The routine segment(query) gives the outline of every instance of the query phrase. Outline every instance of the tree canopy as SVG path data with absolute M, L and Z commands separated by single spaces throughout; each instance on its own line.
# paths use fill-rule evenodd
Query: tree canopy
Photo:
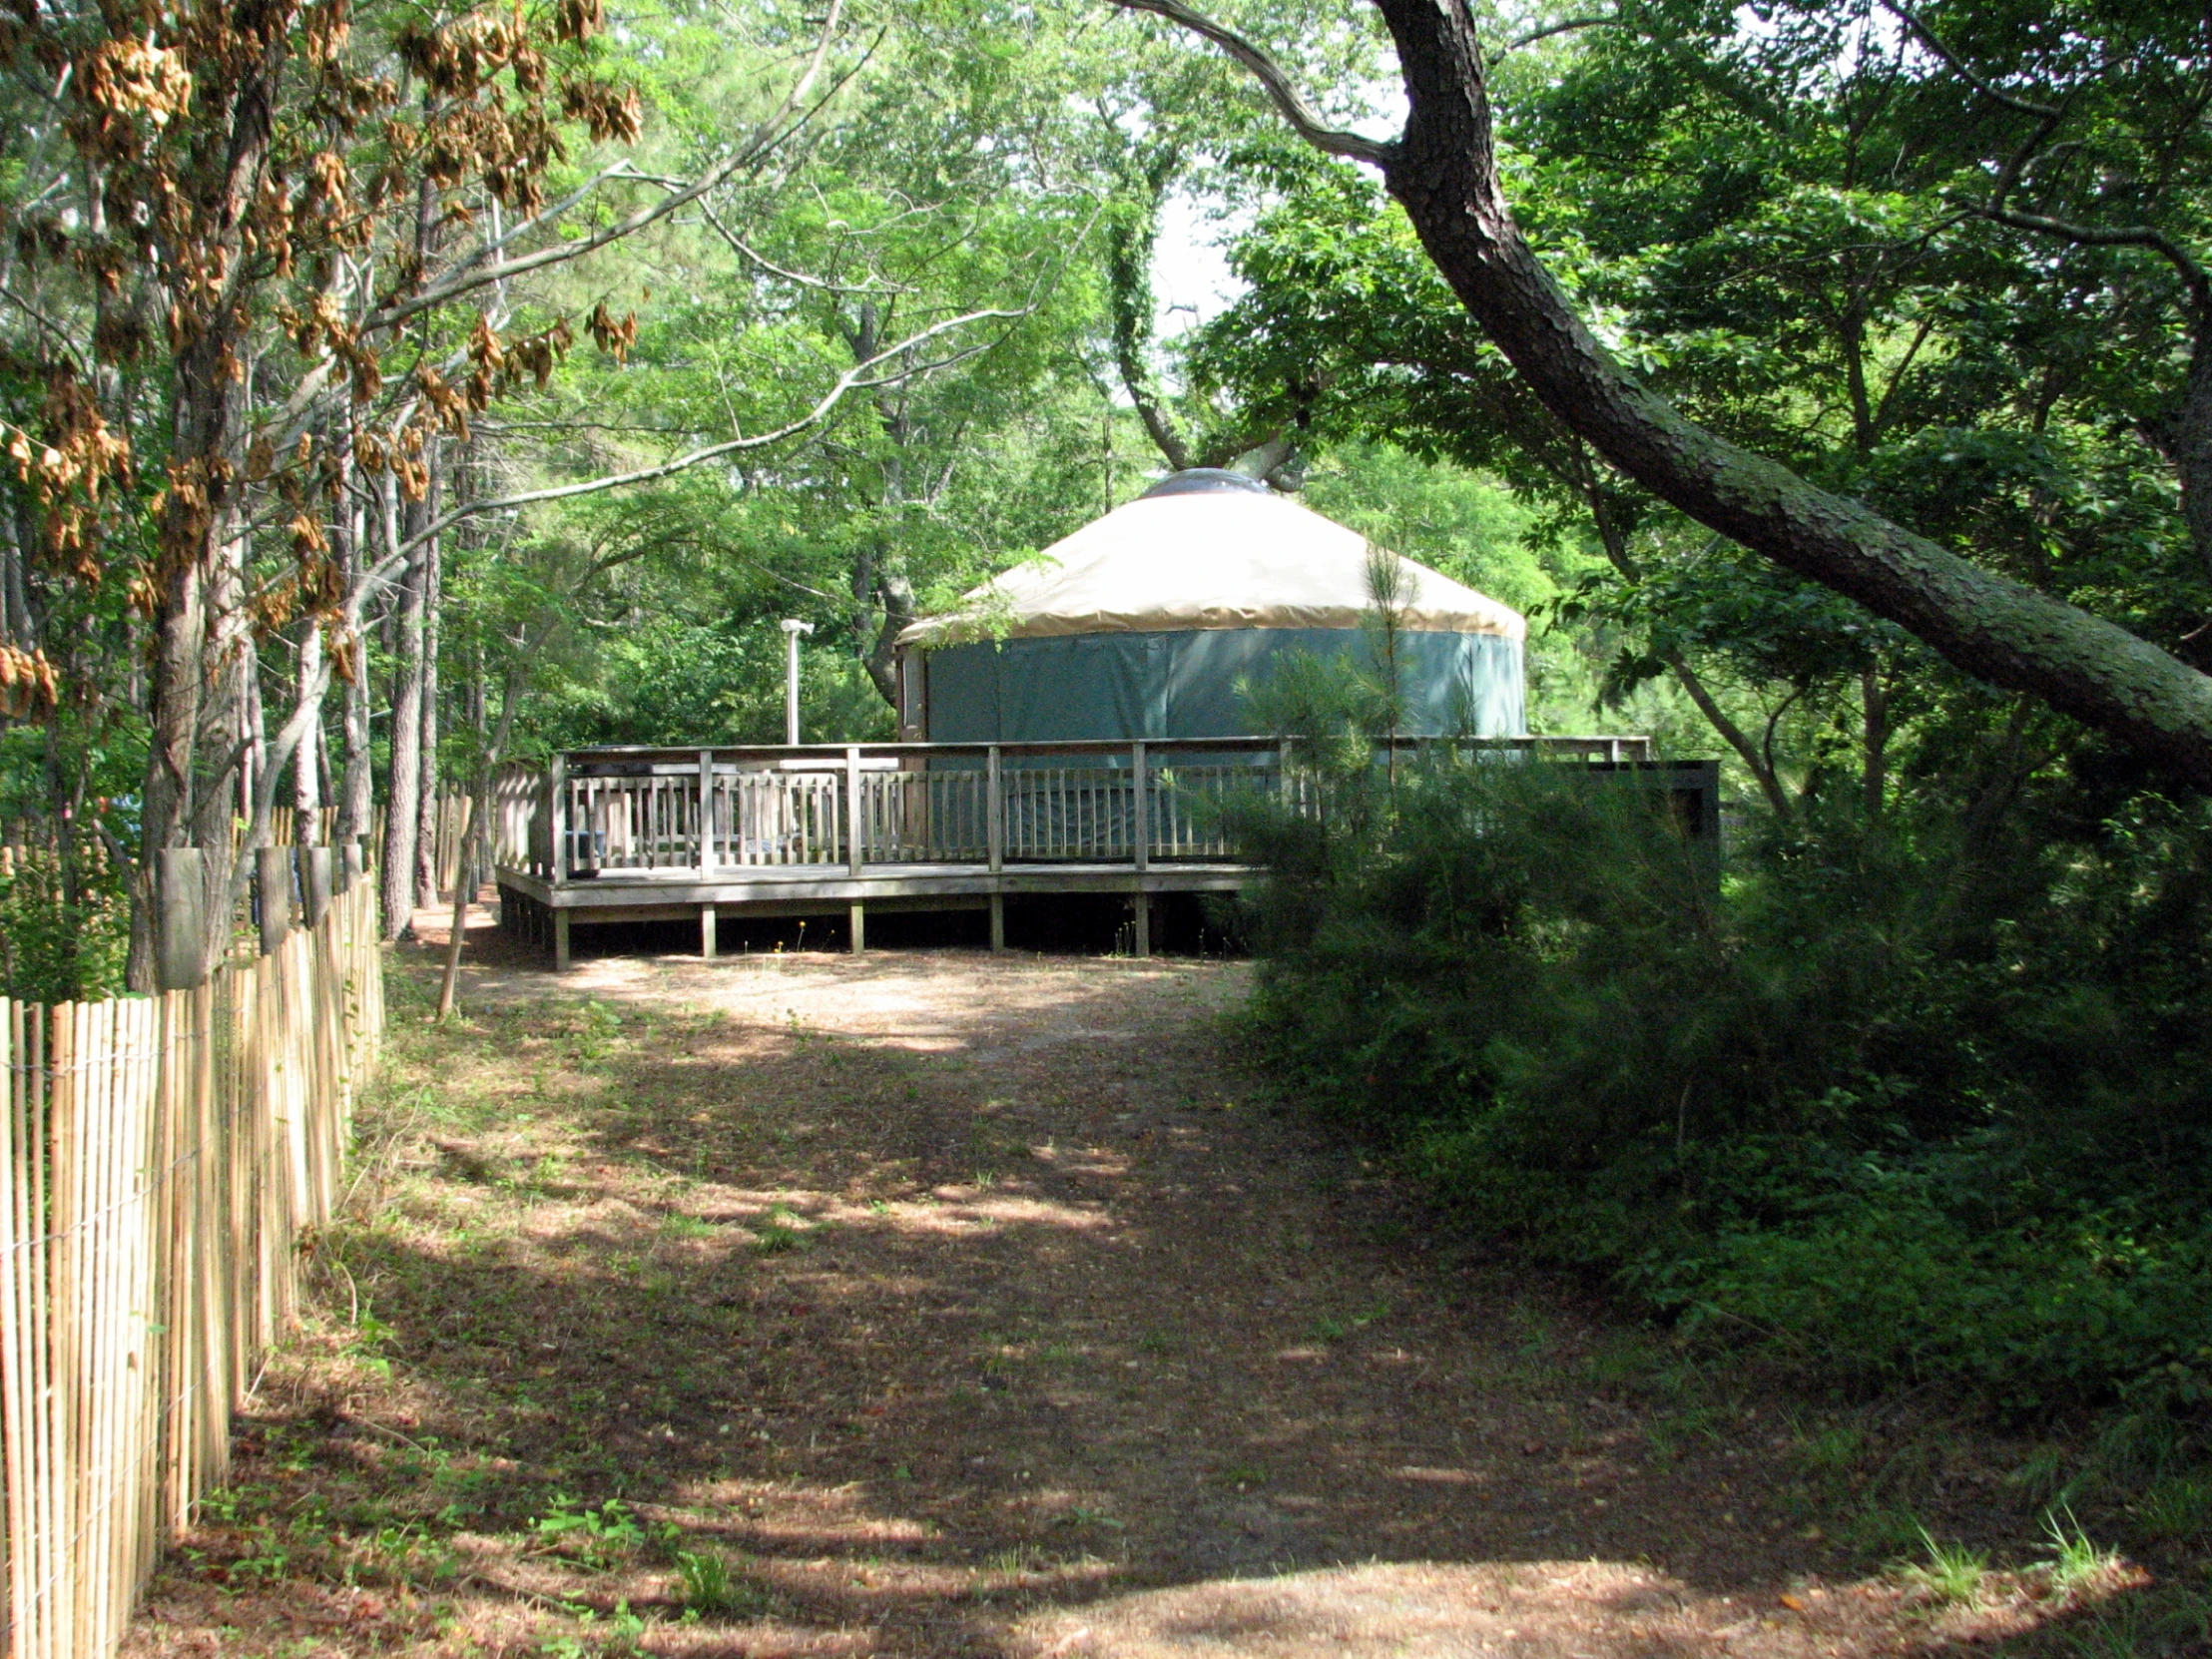
M 1840 793 L 1876 813 L 1907 788 L 1999 813 L 2054 778 L 2089 817 L 2154 779 L 2204 780 L 2212 553 L 2212 311 L 2205 280 L 2205 20 L 2183 7 L 1634 4 L 1592 12 L 1241 5 L 1216 25 L 1178 5 L 994 4 L 474 8 L 289 1 L 249 9 L 29 10 L 7 23 L 12 115 L 0 178 L 0 416 L 12 460 L 0 522 L 0 814 L 123 870 L 143 919 L 156 853 L 196 845 L 225 893 L 283 804 L 361 834 L 382 803 L 382 863 L 395 925 L 426 885 L 423 826 L 436 796 L 562 741 L 773 738 L 780 616 L 814 623 L 806 679 L 811 733 L 889 736 L 890 643 L 905 622 L 1186 463 L 1246 463 L 1374 535 L 1531 611 L 1537 717 L 1552 727 L 1637 724 L 1682 752 L 1724 751 L 1746 797 L 1781 823 Z M 1242 290 L 1202 328 L 1160 316 L 1153 282 L 1164 204 L 1214 203 Z

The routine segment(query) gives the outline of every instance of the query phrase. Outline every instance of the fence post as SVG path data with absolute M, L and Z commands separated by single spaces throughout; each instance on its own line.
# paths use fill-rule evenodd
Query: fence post
M 1143 741 L 1131 743 L 1131 767 L 1133 787 L 1132 836 L 1133 864 L 1137 877 L 1134 905 L 1134 953 L 1141 958 L 1151 956 L 1152 896 L 1146 889 L 1143 877 L 1148 868 L 1150 831 L 1149 820 L 1147 747 Z
M 552 884 L 558 886 L 567 878 L 569 853 L 568 803 L 566 785 L 566 755 L 555 754 L 548 770 L 548 821 L 553 839 L 549 877 Z
M 995 874 L 1001 872 L 1004 860 L 1005 830 L 1001 752 L 998 746 L 992 744 L 987 751 L 986 780 L 986 832 L 988 869 Z
M 1147 745 L 1141 741 L 1131 743 L 1131 767 L 1133 786 L 1132 837 L 1134 867 L 1141 874 L 1149 868 L 1150 831 L 1149 773 Z
M 986 851 L 988 868 L 995 877 L 1002 873 L 1004 857 L 1004 818 L 1001 782 L 1001 755 L 998 746 L 992 744 L 986 753 Z M 994 882 L 989 898 L 990 948 L 995 952 L 1005 950 L 1004 895 L 999 883 Z
M 713 819 L 713 757 L 711 751 L 702 750 L 699 754 L 699 786 L 697 831 L 698 848 L 697 867 L 703 879 L 711 877 L 714 867 Z
M 845 809 L 847 825 L 848 871 L 855 877 L 862 873 L 864 858 L 864 827 L 862 813 L 858 747 L 847 747 L 845 755 Z
M 311 928 L 319 926 L 328 910 L 332 891 L 331 849 L 326 845 L 311 845 L 298 848 L 298 881 L 302 904 L 304 925 Z
M 292 895 L 291 889 L 292 859 L 290 849 L 282 846 L 265 846 L 256 850 L 256 882 L 261 950 L 264 955 L 273 954 L 280 948 L 290 930 Z
M 163 848 L 157 852 L 157 975 L 161 989 L 190 988 L 206 981 L 208 966 L 207 938 L 209 922 L 203 849 L 194 847 Z
M 844 794 L 847 830 L 848 871 L 855 878 L 862 873 L 865 859 L 866 827 L 864 822 L 858 747 L 847 747 L 845 754 L 845 777 Z M 856 896 L 848 905 L 848 945 L 851 953 L 858 954 L 865 950 L 864 905 Z

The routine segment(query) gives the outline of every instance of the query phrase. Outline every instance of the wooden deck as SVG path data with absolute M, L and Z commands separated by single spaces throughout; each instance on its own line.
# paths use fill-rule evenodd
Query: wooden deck
M 597 749 L 559 754 L 545 773 L 510 773 L 495 791 L 492 830 L 503 926 L 550 947 L 557 968 L 567 968 L 574 924 L 697 919 L 703 955 L 713 956 L 721 917 L 845 914 L 852 949 L 864 949 L 866 911 L 987 909 L 992 948 L 1003 948 L 1006 899 L 1050 895 L 1127 895 L 1138 955 L 1151 953 L 1152 900 L 1163 894 L 1237 891 L 1256 871 L 1235 857 L 1220 825 L 1220 807 L 1241 793 L 1264 792 L 1297 803 L 1304 787 L 1274 739 L 1236 738 L 1167 743 L 955 744 L 691 750 Z M 1642 772 L 1658 769 L 1641 738 L 1487 740 L 1475 745 Z
M 1184 863 L 1134 870 L 1125 864 L 1071 862 L 1015 865 L 994 871 L 982 863 L 868 865 L 859 875 L 804 869 L 628 872 L 558 885 L 523 870 L 499 869 L 504 924 L 551 945 L 557 967 L 567 967 L 572 924 L 698 919 L 703 956 L 715 955 L 715 928 L 725 915 L 796 916 L 845 912 L 854 949 L 863 949 L 866 911 L 988 909 L 993 949 L 1004 946 L 1004 900 L 1009 897 L 1067 894 L 1125 894 L 1134 899 L 1171 893 L 1235 891 L 1254 874 L 1250 866 L 1231 862 Z M 1135 905 L 1137 954 L 1150 954 L 1150 906 Z

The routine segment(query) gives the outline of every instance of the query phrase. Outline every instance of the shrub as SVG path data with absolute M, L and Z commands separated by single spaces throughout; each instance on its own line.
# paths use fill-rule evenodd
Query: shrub
M 129 904 L 101 846 L 95 842 L 79 860 L 47 847 L 0 846 L 0 996 L 49 1002 L 116 995 L 122 990 L 129 945 Z
M 1945 1378 L 2016 1409 L 2127 1392 L 2193 1400 L 2212 1384 L 2211 1058 L 2201 1011 L 2212 999 L 2212 828 L 2205 809 L 2141 795 L 2084 836 L 1971 840 L 1953 822 L 1899 810 L 1877 825 L 1824 811 L 1744 851 L 1718 888 L 1650 798 L 1574 766 L 1436 760 L 1383 777 L 1350 730 L 1304 747 L 1314 812 L 1298 818 L 1257 800 L 1236 809 L 1237 830 L 1273 872 L 1250 917 L 1261 970 L 1248 1020 L 1265 1057 L 1320 1111 L 1391 1145 L 1475 1226 L 1546 1260 L 1594 1270 L 1698 1340 L 1747 1344 L 1826 1379 L 1865 1388 Z

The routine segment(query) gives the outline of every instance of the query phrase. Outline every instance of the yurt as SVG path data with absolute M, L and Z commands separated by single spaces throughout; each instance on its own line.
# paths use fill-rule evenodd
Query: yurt
M 900 635 L 901 726 L 907 739 L 942 743 L 1210 738 L 1248 735 L 1255 728 L 1242 696 L 1286 653 L 1370 653 L 1364 619 L 1374 615 L 1371 546 L 1363 536 L 1236 472 L 1196 468 L 1178 473 L 965 597 L 955 611 L 915 622 Z M 1425 567 L 1400 559 L 1396 652 L 1406 735 L 1518 736 L 1524 731 L 1523 618 L 1512 609 Z

